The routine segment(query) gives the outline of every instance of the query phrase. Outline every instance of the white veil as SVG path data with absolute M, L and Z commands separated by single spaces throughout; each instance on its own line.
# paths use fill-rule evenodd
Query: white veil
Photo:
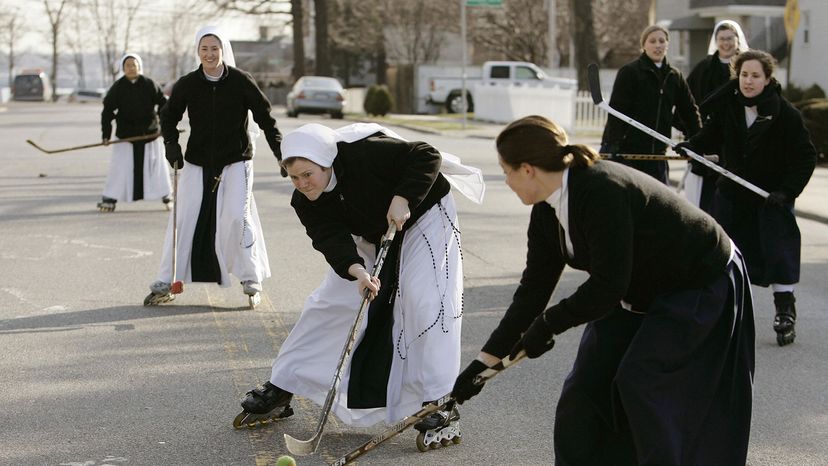
M 195 41 L 196 69 L 201 62 L 198 53 L 199 43 L 202 38 L 207 35 L 212 35 L 218 38 L 221 44 L 222 52 L 222 62 L 226 65 L 236 67 L 236 64 L 231 42 L 219 27 L 214 25 L 203 26 L 196 34 Z M 247 130 L 250 142 L 255 154 L 255 142 L 261 133 L 260 129 L 256 124 L 252 116 L 252 112 L 248 111 L 248 125 Z
M 118 64 L 119 66 L 119 74 L 116 79 L 121 77 L 125 75 L 124 63 L 127 58 L 133 58 L 136 60 L 138 67 L 138 74 L 141 75 L 143 74 L 143 63 L 141 58 L 138 54 L 134 53 L 126 52 L 121 58 Z
M 717 51 L 716 40 L 716 32 L 722 24 L 728 24 L 733 26 L 737 33 L 738 39 L 737 53 L 741 53 L 746 52 L 749 48 L 748 43 L 740 25 L 736 22 L 731 20 L 724 20 L 719 22 L 714 26 L 708 49 L 708 55 L 712 55 Z

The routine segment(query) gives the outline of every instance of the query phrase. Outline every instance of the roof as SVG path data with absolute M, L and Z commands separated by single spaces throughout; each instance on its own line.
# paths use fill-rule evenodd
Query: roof
M 703 18 L 696 14 L 682 17 L 671 20 L 670 24 L 668 29 L 672 31 L 695 30 L 711 30 L 715 26 L 714 19 L 709 17 Z

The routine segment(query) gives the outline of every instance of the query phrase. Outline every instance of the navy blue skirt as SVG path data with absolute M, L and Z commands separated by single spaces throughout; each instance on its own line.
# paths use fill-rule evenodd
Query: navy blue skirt
M 753 307 L 748 281 L 742 258 L 738 254 L 719 278 L 703 288 L 678 291 L 658 296 L 644 314 L 636 314 L 617 307 L 605 317 L 586 325 L 572 371 L 565 382 L 556 412 L 554 439 L 557 465 L 743 465 L 746 461 L 750 428 L 753 378 L 755 362 Z
M 748 267 L 748 271 L 752 284 L 765 287 L 771 284 L 795 284 L 799 282 L 800 270 L 801 237 L 792 206 L 785 208 L 752 201 L 734 201 L 717 189 L 714 198 L 712 215 L 732 239 L 743 254 Z

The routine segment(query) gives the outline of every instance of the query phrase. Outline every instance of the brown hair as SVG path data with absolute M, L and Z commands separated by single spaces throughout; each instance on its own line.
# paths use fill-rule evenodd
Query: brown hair
M 650 34 L 656 31 L 660 31 L 664 33 L 668 42 L 669 42 L 669 33 L 665 27 L 655 24 L 649 26 L 641 33 L 640 42 L 642 49 L 647 39 Z
M 734 76 L 738 78 L 742 65 L 749 60 L 757 60 L 760 64 L 767 79 L 771 78 L 776 67 L 776 61 L 773 56 L 766 52 L 754 49 L 750 49 L 738 55 L 732 63 L 732 72 Z
M 542 116 L 532 115 L 513 121 L 499 134 L 496 140 L 496 147 L 502 161 L 513 168 L 518 168 L 523 162 L 549 172 L 561 171 L 569 167 L 591 166 L 600 157 L 594 150 L 587 146 L 579 144 L 571 145 L 567 144 L 568 139 L 565 130 L 552 121 Z
M 714 34 L 714 39 L 717 38 L 719 32 L 726 30 L 733 32 L 736 36 L 737 42 L 739 38 L 739 33 L 734 25 L 728 22 L 724 22 L 715 29 Z M 738 47 L 737 50 L 738 53 Z

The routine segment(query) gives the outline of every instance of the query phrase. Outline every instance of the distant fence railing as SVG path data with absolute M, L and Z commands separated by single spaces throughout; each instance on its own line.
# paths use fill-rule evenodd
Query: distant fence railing
M 578 91 L 575 98 L 575 130 L 581 132 L 599 132 L 603 131 L 607 118 L 607 112 L 594 104 L 591 95 L 590 91 Z

